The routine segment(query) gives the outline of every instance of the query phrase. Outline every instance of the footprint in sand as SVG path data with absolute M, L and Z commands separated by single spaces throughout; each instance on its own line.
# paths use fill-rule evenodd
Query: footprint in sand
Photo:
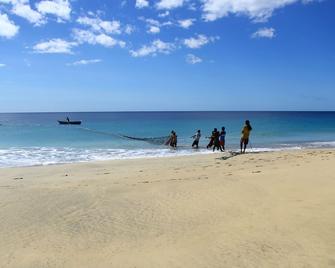
M 255 174 L 260 173 L 261 173 L 261 171 L 252 171 L 252 173 L 257 173 Z

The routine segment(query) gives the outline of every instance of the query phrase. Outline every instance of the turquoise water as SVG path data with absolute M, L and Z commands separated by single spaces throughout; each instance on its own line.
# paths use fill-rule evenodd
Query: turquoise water
M 209 136 L 214 127 L 220 128 L 225 125 L 227 133 L 226 141 L 228 150 L 238 150 L 241 129 L 245 120 L 249 119 L 253 127 L 250 148 L 254 151 L 277 150 L 285 148 L 297 149 L 302 148 L 335 147 L 335 112 L 119 112 L 103 113 L 30 113 L 0 114 L 0 167 L 15 166 L 40 165 L 84 161 L 127 158 L 167 156 L 200 153 L 210 153 L 205 148 L 208 141 L 204 136 Z M 159 145 L 148 142 L 131 140 L 120 137 L 120 134 L 142 138 L 167 136 L 173 128 L 178 134 L 178 150 L 172 150 L 163 145 Z M 200 143 L 200 150 L 194 150 L 189 147 L 193 140 L 189 137 L 198 129 L 202 129 L 202 136 Z M 57 120 L 66 118 L 67 115 L 74 120 L 83 120 L 82 126 L 64 126 L 58 125 Z

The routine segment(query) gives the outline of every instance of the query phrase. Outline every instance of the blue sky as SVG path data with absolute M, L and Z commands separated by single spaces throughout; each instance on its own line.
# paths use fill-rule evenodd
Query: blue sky
M 0 0 L 0 112 L 47 111 L 107 111 L 160 110 L 335 110 L 335 2 L 330 0 L 119 0 L 72 1 L 63 0 Z

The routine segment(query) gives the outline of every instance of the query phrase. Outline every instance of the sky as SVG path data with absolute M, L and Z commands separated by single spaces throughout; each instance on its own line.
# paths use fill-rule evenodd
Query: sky
M 335 110 L 335 1 L 331 0 L 96 0 L 92 1 L 76 0 L 0 0 L 0 112 L 110 111 L 154 111 L 251 110 Z

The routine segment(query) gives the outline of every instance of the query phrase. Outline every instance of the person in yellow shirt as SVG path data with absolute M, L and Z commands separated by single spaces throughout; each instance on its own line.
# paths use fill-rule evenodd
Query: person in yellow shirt
M 245 121 L 245 125 L 242 130 L 242 134 L 240 142 L 240 146 L 241 152 L 245 153 L 246 148 L 249 142 L 250 131 L 251 133 L 252 129 L 252 126 L 251 128 L 250 122 L 251 121 L 247 120 Z M 243 152 L 242 150 L 243 148 Z

